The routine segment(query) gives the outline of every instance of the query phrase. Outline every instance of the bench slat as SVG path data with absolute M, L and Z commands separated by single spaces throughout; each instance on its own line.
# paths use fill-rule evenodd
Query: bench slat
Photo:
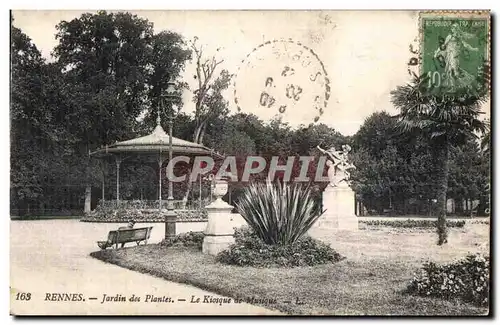
M 150 237 L 151 232 L 153 227 L 145 227 L 143 228 L 132 228 L 128 229 L 116 230 L 109 231 L 108 238 L 106 242 L 98 242 L 99 246 L 102 248 L 107 246 L 111 246 L 116 244 L 116 245 L 124 243 L 145 241 L 147 244 L 147 241 Z M 100 245 L 104 245 L 103 247 Z
M 135 229 L 131 228 L 133 229 L 119 230 L 117 232 L 117 237 L 116 241 L 119 243 L 128 242 L 132 242 L 145 240 L 149 238 L 150 231 L 150 228 L 137 228 Z

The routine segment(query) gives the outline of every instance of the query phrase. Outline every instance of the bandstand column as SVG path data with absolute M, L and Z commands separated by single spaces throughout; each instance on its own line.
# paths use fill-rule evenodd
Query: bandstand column
M 116 159 L 116 196 L 116 200 L 117 206 L 119 205 L 120 197 L 120 188 L 119 184 L 120 178 L 120 166 L 122 161 L 121 157 L 117 156 Z
M 105 197 L 105 182 L 106 178 L 105 173 L 105 168 L 107 168 L 107 166 L 104 161 L 101 161 L 102 177 L 102 205 L 104 205 Z
M 163 156 L 161 155 L 161 151 L 160 154 L 158 158 L 158 191 L 159 209 L 161 213 L 162 207 L 162 167 L 165 160 Z
M 161 172 L 162 162 L 161 155 L 158 159 L 158 178 L 159 182 L 158 187 L 158 191 L 159 209 L 161 213 L 162 205 L 162 181 Z

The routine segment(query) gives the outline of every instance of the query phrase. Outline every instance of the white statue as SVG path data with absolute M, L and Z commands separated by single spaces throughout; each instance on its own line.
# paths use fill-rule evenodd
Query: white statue
M 328 177 L 330 181 L 330 186 L 335 187 L 339 186 L 341 182 L 345 181 L 345 183 L 349 185 L 350 175 L 349 169 L 354 169 L 356 168 L 353 164 L 348 161 L 348 154 L 351 150 L 351 147 L 348 144 L 342 145 L 342 150 L 338 151 L 333 147 L 327 150 L 322 149 L 318 144 L 317 149 L 326 154 L 329 159 L 326 164 L 329 167 L 328 172 Z

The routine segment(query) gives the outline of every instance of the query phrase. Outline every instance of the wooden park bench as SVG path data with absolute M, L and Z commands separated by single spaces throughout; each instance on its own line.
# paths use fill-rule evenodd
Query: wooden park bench
M 109 232 L 107 241 L 97 241 L 98 246 L 102 249 L 116 245 L 115 248 L 118 248 L 118 245 L 127 243 L 134 242 L 138 245 L 144 240 L 144 244 L 147 244 L 147 240 L 150 238 L 152 227 L 145 227 L 143 228 L 135 228 L 115 230 Z

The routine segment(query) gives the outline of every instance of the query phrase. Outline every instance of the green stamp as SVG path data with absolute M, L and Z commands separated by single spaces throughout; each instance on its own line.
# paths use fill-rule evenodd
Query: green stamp
M 454 15 L 445 13 L 440 15 L 435 13 L 427 16 L 421 15 L 421 72 L 426 78 L 428 90 L 434 94 L 471 92 L 485 86 L 485 70 L 489 61 L 489 13 L 477 15 Z

